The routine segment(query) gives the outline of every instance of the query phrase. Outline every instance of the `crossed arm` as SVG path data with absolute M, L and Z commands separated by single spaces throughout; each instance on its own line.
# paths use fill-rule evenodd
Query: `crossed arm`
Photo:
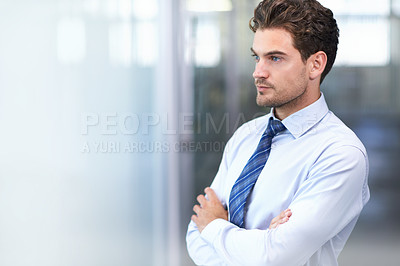
M 228 216 L 227 212 L 212 189 L 208 188 L 205 190 L 207 198 L 201 195 L 197 198 L 200 203 L 193 208 L 196 214 L 192 216 L 192 221 L 189 226 L 187 236 L 188 251 L 193 260 L 200 265 L 303 265 L 319 249 L 344 230 L 344 238 L 348 237 L 349 231 L 351 231 L 364 204 L 368 201 L 369 195 L 366 183 L 367 165 L 362 153 L 348 146 L 336 150 L 332 156 L 338 158 L 334 164 L 324 161 L 315 164 L 309 174 L 309 178 L 301 184 L 293 198 L 290 207 L 291 211 L 287 210 L 274 219 L 267 230 L 253 229 L 242 229 L 227 221 Z M 286 221 L 290 218 L 290 223 Z
M 191 217 L 191 220 L 196 224 L 200 234 L 206 226 L 211 222 L 215 220 L 220 218 L 228 221 L 228 213 L 218 198 L 213 189 L 207 187 L 204 191 L 207 196 L 207 199 L 204 195 L 200 195 L 196 198 L 200 205 L 194 205 L 193 210 L 196 214 Z M 292 214 L 290 209 L 288 209 L 283 211 L 276 217 L 272 220 L 270 224 L 269 229 L 273 229 L 277 228 L 281 224 L 287 222 Z

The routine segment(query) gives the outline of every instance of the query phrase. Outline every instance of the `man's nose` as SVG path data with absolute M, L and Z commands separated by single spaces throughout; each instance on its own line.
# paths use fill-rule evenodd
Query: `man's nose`
M 268 78 L 269 76 L 269 72 L 266 66 L 266 65 L 261 62 L 258 62 L 255 67 L 255 69 L 253 73 L 253 77 L 254 79 L 261 78 Z

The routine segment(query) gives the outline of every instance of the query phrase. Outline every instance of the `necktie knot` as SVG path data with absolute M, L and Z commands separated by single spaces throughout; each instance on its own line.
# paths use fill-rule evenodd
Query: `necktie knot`
M 273 137 L 280 132 L 281 132 L 286 129 L 282 122 L 278 120 L 275 120 L 271 117 L 266 130 L 265 130 L 264 134 L 270 137 Z

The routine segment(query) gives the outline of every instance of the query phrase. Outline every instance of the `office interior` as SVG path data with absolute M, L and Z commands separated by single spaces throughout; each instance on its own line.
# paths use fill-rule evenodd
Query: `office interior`
M 252 74 L 254 65 L 250 50 L 253 34 L 247 25 L 258 0 L 0 0 L 0 266 L 44 265 L 117 265 L 194 266 L 185 249 L 185 233 L 196 197 L 215 177 L 225 144 L 238 126 L 270 110 L 256 106 Z M 332 9 L 340 29 L 340 41 L 336 63 L 321 87 L 330 109 L 354 130 L 367 148 L 370 164 L 369 184 L 372 195 L 339 259 L 340 265 L 397 265 L 400 258 L 400 178 L 400 1 L 320 0 L 322 4 Z

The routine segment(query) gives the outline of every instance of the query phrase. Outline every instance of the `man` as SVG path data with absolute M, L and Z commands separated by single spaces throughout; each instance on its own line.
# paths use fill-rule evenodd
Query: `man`
M 365 149 L 355 134 L 340 121 L 328 108 L 320 89 L 320 85 L 335 61 L 339 32 L 332 12 L 313 0 L 265 0 L 258 5 L 249 26 L 255 33 L 252 49 L 256 64 L 253 75 L 257 89 L 257 105 L 272 107 L 270 114 L 251 121 L 240 127 L 229 141 L 223 155 L 220 167 L 211 187 L 205 189 L 206 196 L 201 195 L 197 197 L 199 204 L 194 206 L 194 213 L 186 235 L 189 254 L 197 265 L 337 265 L 337 258 L 355 225 L 361 211 L 369 199 L 369 190 L 367 185 L 368 161 Z

